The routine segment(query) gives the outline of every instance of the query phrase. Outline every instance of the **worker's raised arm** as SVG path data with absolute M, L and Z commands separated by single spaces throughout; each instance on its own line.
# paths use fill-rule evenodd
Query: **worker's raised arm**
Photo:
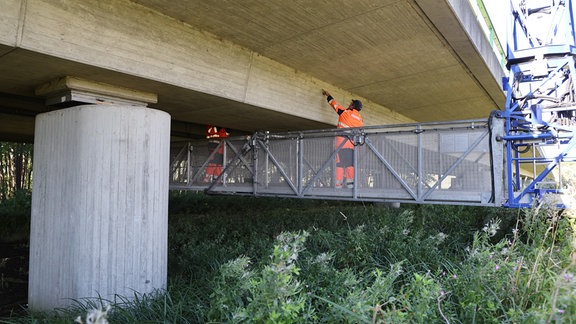
M 322 90 L 322 94 L 327 97 L 327 101 L 334 110 L 339 114 L 340 114 L 347 109 L 346 107 L 342 106 L 339 104 L 337 102 L 330 94 L 330 93 L 323 89 Z

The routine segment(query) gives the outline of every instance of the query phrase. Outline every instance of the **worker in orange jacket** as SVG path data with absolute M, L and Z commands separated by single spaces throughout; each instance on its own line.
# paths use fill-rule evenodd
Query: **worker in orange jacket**
M 208 144 L 209 154 L 212 154 L 213 151 L 217 149 L 217 151 L 209 162 L 206 168 L 205 182 L 210 182 L 217 178 L 222 173 L 222 169 L 224 157 L 223 158 L 224 150 L 224 145 L 220 145 L 221 139 L 229 137 L 229 134 L 225 128 L 218 129 L 218 127 L 211 125 L 206 125 L 206 137 L 208 140 Z
M 353 188 L 354 184 L 354 143 L 346 136 L 338 136 L 336 139 L 336 148 L 342 146 L 336 157 L 336 179 L 335 188 L 342 188 L 345 175 L 346 179 L 347 188 Z M 360 100 L 352 100 L 350 104 L 347 108 L 338 104 L 334 98 L 325 90 L 322 90 L 322 94 L 327 97 L 327 100 L 330 105 L 336 112 L 339 115 L 337 128 L 344 128 L 363 127 L 363 121 L 360 112 L 362 108 L 362 104 Z

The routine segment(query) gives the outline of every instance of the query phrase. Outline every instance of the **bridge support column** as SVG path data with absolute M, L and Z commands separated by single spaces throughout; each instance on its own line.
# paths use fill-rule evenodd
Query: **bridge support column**
M 164 112 L 140 106 L 105 104 L 101 105 L 82 105 L 37 115 L 36 121 L 34 151 L 34 175 L 31 223 L 29 286 L 29 305 L 32 310 L 49 310 L 74 304 L 75 300 L 100 296 L 112 300 L 116 294 L 130 298 L 135 291 L 142 294 L 165 288 L 167 279 L 167 226 L 169 173 L 170 116 Z

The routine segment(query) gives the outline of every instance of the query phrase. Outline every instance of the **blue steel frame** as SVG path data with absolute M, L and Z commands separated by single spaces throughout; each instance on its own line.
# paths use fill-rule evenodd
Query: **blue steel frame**
M 505 136 L 501 137 L 505 146 L 507 199 L 503 206 L 513 208 L 528 207 L 548 193 L 562 194 L 562 188 L 540 188 L 539 184 L 563 161 L 575 161 L 569 154 L 576 144 L 574 118 L 576 114 L 576 71 L 575 67 L 576 41 L 574 26 L 575 11 L 571 0 L 555 0 L 543 1 L 511 0 L 512 24 L 509 29 L 508 58 L 509 77 L 504 80 L 503 85 L 507 93 L 505 111 L 495 111 L 496 116 L 505 119 Z M 535 174 L 534 179 L 521 189 L 521 166 L 524 162 L 545 166 L 539 174 Z M 535 150 L 539 147 L 559 144 L 560 149 L 556 156 L 536 157 L 524 157 L 521 155 L 531 149 Z M 559 116 L 569 116 L 571 124 L 568 128 Z

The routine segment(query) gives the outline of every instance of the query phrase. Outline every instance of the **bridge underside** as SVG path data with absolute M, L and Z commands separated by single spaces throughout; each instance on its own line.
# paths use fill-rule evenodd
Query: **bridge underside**
M 364 116 L 368 125 L 486 118 L 491 110 L 504 107 L 504 98 L 500 83 L 503 72 L 467 0 L 456 0 L 314 1 L 242 1 L 74 0 L 9 0 L 2 3 L 0 31 L 0 140 L 32 141 L 36 114 L 60 108 L 45 104 L 45 97 L 34 92 L 39 86 L 64 76 L 76 77 L 96 82 L 157 94 L 159 101 L 148 106 L 171 114 L 173 139 L 202 137 L 205 124 L 213 124 L 233 130 L 232 135 L 249 134 L 257 130 L 283 131 L 331 128 L 337 119 L 321 97 L 320 88 L 328 88 L 340 102 L 359 97 L 365 103 Z

